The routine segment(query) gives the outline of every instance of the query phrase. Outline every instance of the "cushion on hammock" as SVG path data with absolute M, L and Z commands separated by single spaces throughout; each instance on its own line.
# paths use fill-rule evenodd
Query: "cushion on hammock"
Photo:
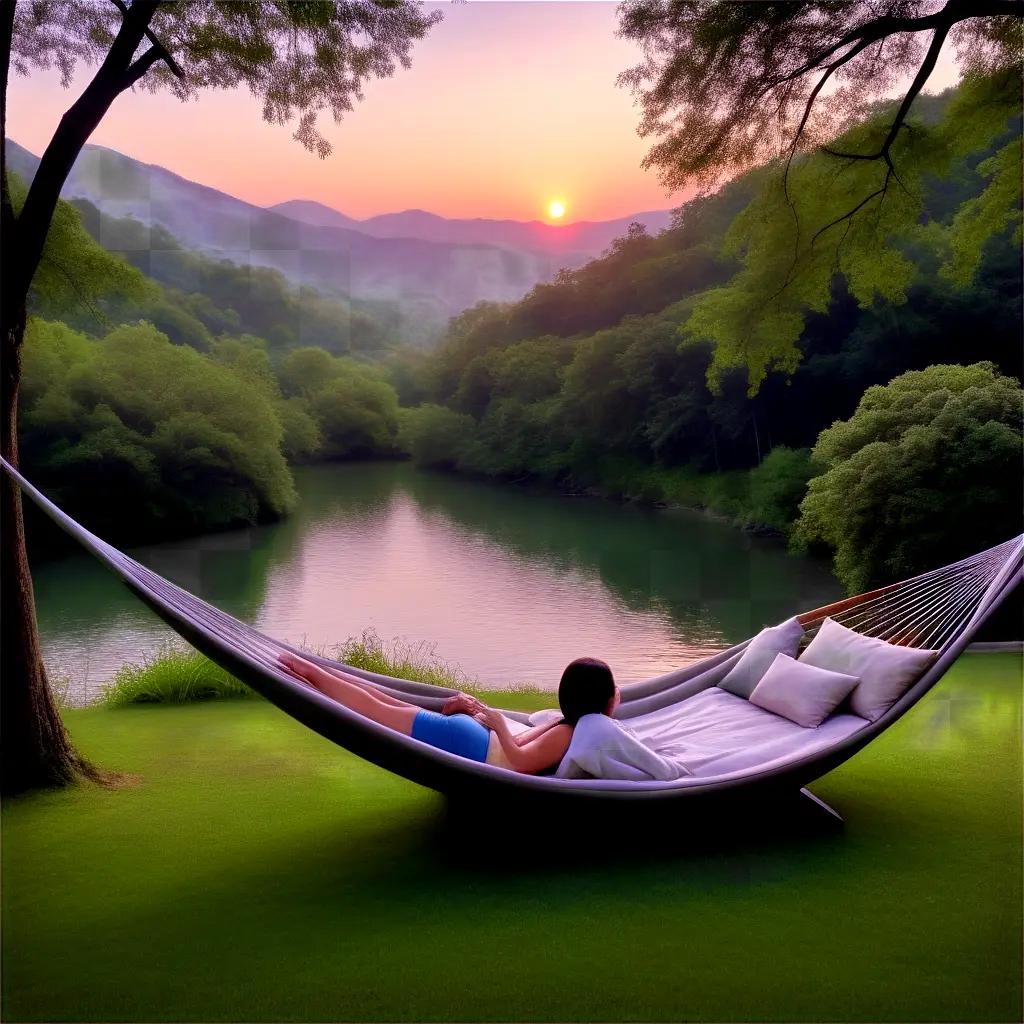
M 722 688 L 740 697 L 749 698 L 755 687 L 767 671 L 778 654 L 784 653 L 795 659 L 804 631 L 797 617 L 793 617 L 778 625 L 762 629 L 748 644 L 737 663 L 718 685 Z
M 858 677 L 804 664 L 785 654 L 779 654 L 755 688 L 749 699 L 751 703 L 788 719 L 805 728 L 816 728 L 828 717 L 859 683 Z
M 877 720 L 903 695 L 937 655 L 936 651 L 895 645 L 881 639 L 865 636 L 850 629 L 830 618 L 825 618 L 818 632 L 799 659 L 802 664 L 857 676 L 861 679 L 850 695 L 850 710 L 856 715 L 871 721 Z
M 582 716 L 575 726 L 568 750 L 561 760 L 556 773 L 557 778 L 594 778 L 636 781 L 674 781 L 692 773 L 682 761 L 641 740 L 631 728 L 603 714 L 593 713 Z

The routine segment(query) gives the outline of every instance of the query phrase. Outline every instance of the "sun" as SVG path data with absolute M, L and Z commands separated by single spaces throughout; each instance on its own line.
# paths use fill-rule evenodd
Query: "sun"
M 549 217 L 553 220 L 561 219 L 565 215 L 566 209 L 566 205 L 564 201 L 559 199 L 552 199 L 548 204 L 547 210 Z

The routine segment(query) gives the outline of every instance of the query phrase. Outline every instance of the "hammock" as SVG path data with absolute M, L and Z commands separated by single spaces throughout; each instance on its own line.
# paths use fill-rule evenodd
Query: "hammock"
M 563 803 L 682 800 L 717 795 L 756 797 L 802 792 L 821 805 L 804 787 L 851 757 L 889 727 L 930 690 L 965 648 L 978 629 L 1024 576 L 1024 535 L 930 572 L 798 615 L 808 641 L 827 616 L 860 633 L 903 645 L 937 650 L 933 663 L 889 710 L 872 723 L 851 715 L 834 715 L 833 719 L 853 720 L 832 728 L 830 719 L 814 730 L 786 723 L 764 748 L 765 756 L 733 758 L 733 768 L 718 768 L 670 782 L 630 782 L 600 779 L 560 779 L 547 775 L 526 775 L 453 755 L 366 719 L 286 673 L 277 662 L 278 653 L 291 650 L 323 665 L 341 668 L 408 702 L 436 711 L 455 690 L 375 674 L 311 655 L 265 635 L 170 582 L 88 531 L 55 505 L 2 458 L 3 468 L 54 522 L 120 577 L 127 587 L 191 645 L 302 724 L 366 760 L 417 783 L 453 795 L 549 797 Z M 728 673 L 750 641 L 745 641 L 693 664 L 645 682 L 625 685 L 616 718 L 627 720 L 640 736 L 654 733 L 668 721 L 686 724 L 688 713 L 714 726 L 714 703 L 725 691 L 711 689 Z M 517 711 L 502 711 L 510 720 L 528 724 L 531 717 Z M 750 705 L 751 712 L 785 721 Z

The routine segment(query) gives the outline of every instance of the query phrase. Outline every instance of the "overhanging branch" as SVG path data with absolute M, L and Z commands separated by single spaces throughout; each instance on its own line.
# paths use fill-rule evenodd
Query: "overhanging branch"
M 155 35 L 151 28 L 147 24 L 144 34 L 152 45 L 152 49 L 145 54 L 144 58 L 155 51 L 155 56 L 149 60 L 144 69 L 135 76 L 135 80 L 141 77 L 157 59 L 163 60 L 171 71 L 179 78 L 185 78 L 184 74 L 171 55 Z M 128 14 L 128 8 L 123 0 L 110 0 L 126 18 Z M 135 68 L 139 61 L 131 66 Z

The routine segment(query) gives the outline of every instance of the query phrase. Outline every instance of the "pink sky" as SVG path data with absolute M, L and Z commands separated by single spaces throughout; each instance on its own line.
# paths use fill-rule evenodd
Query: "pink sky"
M 609 219 L 644 210 L 675 207 L 687 196 L 667 193 L 653 172 L 639 168 L 648 144 L 635 134 L 640 115 L 629 92 L 614 85 L 617 74 L 637 61 L 639 49 L 616 36 L 615 2 L 476 2 L 439 4 L 445 19 L 412 49 L 413 68 L 367 86 L 365 100 L 337 126 L 327 114 L 319 122 L 335 151 L 322 161 L 291 138 L 293 128 L 263 123 L 258 102 L 245 92 L 208 92 L 184 105 L 169 95 L 137 92 L 120 97 L 91 140 L 263 206 L 290 199 L 313 199 L 357 217 L 418 207 L 451 217 L 545 218 L 548 201 L 557 196 L 567 202 L 565 221 Z M 81 72 L 67 92 L 53 73 L 28 79 L 12 76 L 8 104 L 8 134 L 37 154 L 45 146 L 59 118 L 87 80 Z M 930 87 L 944 87 L 954 80 L 952 60 L 944 60 Z

